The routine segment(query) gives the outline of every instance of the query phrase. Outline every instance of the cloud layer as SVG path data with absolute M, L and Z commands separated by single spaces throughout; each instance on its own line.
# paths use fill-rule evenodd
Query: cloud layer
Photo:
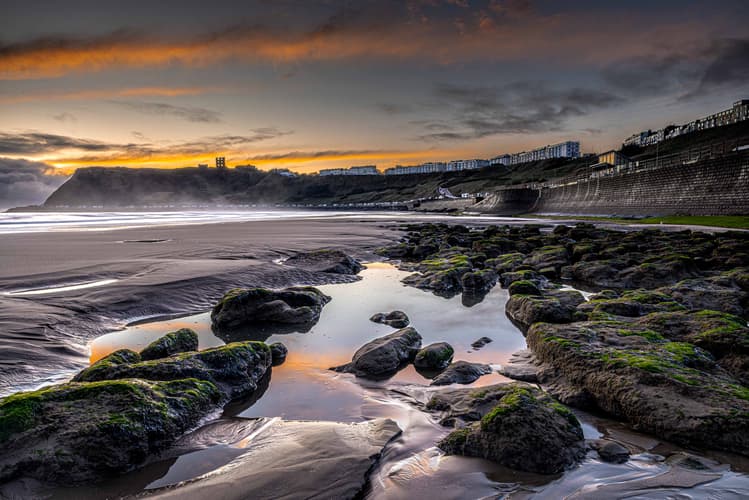
M 14 207 L 40 204 L 58 187 L 66 181 L 67 177 L 54 174 L 54 169 L 44 163 L 0 157 L 0 210 Z
M 620 60 L 647 52 L 654 56 L 676 46 L 688 47 L 697 42 L 706 40 L 712 28 L 694 20 L 656 23 L 649 14 L 623 11 L 607 23 L 601 23 L 601 13 L 582 11 L 542 12 L 533 8 L 531 2 L 489 0 L 470 2 L 429 0 L 404 2 L 388 1 L 383 2 L 363 1 L 334 10 L 321 17 L 312 15 L 312 6 L 300 5 L 293 23 L 281 27 L 274 23 L 262 2 L 245 14 L 254 21 L 229 24 L 209 32 L 172 33 L 123 28 L 102 35 L 49 35 L 0 45 L 0 79 L 56 78 L 74 72 L 92 72 L 125 67 L 137 68 L 176 65 L 203 67 L 231 61 L 307 62 L 361 58 L 420 59 L 444 64 L 472 60 L 497 61 L 540 57 L 552 65 L 561 59 L 566 64 L 603 63 Z M 617 33 L 612 36 L 612 23 Z

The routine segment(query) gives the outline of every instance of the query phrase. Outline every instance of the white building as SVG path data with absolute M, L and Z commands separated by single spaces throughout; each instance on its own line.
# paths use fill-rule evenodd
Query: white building
M 368 165 L 364 166 L 353 166 L 349 168 L 343 168 L 323 169 L 318 172 L 319 176 L 342 175 L 349 176 L 378 175 L 380 174 L 375 165 Z
M 719 112 L 683 125 L 670 125 L 654 132 L 649 130 L 634 134 L 623 141 L 623 146 L 650 146 L 665 140 L 696 131 L 709 129 L 736 123 L 749 119 L 749 99 L 744 99 L 735 102 L 731 108 Z
M 529 151 L 526 151 L 509 155 L 509 165 L 531 162 L 555 158 L 580 158 L 580 145 L 578 141 L 566 141 L 561 143 L 546 146 Z
M 490 165 L 494 166 L 499 165 L 509 166 L 511 163 L 511 155 L 507 154 L 506 154 L 493 158 L 489 161 Z

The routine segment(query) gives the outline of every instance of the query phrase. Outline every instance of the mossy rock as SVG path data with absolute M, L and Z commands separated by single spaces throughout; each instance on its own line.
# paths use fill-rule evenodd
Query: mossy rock
M 447 453 L 484 458 L 518 470 L 546 474 L 558 473 L 574 465 L 584 456 L 583 433 L 579 422 L 572 412 L 552 399 L 547 393 L 533 386 L 512 383 L 495 385 L 467 392 L 454 391 L 441 397 L 441 402 L 436 402 L 437 395 L 428 405 L 432 411 L 441 411 L 448 416 L 443 422 L 459 422 L 458 418 L 467 419 L 466 426 L 451 433 L 437 445 Z
M 199 342 L 198 335 L 194 330 L 187 328 L 183 328 L 169 333 L 153 342 L 140 352 L 141 359 L 146 360 L 152 360 L 167 357 L 178 353 L 194 351 L 198 350 L 198 344 Z
M 437 342 L 429 345 L 418 351 L 413 361 L 414 365 L 417 369 L 428 370 L 432 371 L 446 368 L 452 360 L 454 352 L 453 348 L 449 343 L 443 342 Z
M 509 295 L 533 295 L 540 296 L 541 292 L 537 284 L 532 281 L 528 280 L 521 280 L 512 282 L 508 288 Z
M 31 477 L 49 483 L 71 484 L 99 480 L 131 470 L 151 455 L 158 453 L 170 445 L 184 432 L 195 425 L 222 401 L 222 392 L 212 382 L 189 378 L 176 380 L 153 382 L 134 379 L 80 383 L 74 382 L 57 385 L 31 392 L 18 393 L 0 400 L 0 482 L 21 476 Z

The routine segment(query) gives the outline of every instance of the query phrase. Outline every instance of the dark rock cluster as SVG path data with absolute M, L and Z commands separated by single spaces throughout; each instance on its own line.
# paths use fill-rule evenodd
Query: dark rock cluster
M 718 449 L 749 455 L 749 278 L 749 233 L 728 231 L 723 233 L 606 230 L 587 224 L 543 229 L 537 226 L 476 229 L 433 224 L 406 227 L 407 233 L 400 243 L 381 250 L 382 254 L 401 260 L 403 267 L 420 272 L 404 282 L 439 293 L 463 291 L 461 277 L 477 270 L 497 272 L 499 283 L 510 291 L 505 313 L 526 335 L 532 354 L 520 369 L 510 366 L 504 374 L 541 382 L 553 396 L 567 405 L 606 412 L 630 423 L 634 428 L 686 446 Z M 464 431 L 445 445 L 447 450 L 487 457 L 485 428 Z M 559 286 L 563 281 L 598 292 L 586 300 L 582 293 Z M 623 456 L 622 451 L 609 446 L 599 448 L 600 455 Z M 506 463 L 499 455 L 493 459 Z

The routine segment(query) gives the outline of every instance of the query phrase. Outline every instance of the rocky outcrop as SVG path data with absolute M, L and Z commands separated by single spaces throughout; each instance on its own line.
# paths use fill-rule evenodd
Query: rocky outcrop
M 185 352 L 154 360 L 142 360 L 139 354 L 123 349 L 106 356 L 74 377 L 73 382 L 48 387 L 37 391 L 18 393 L 0 400 L 0 482 L 22 475 L 54 483 L 71 484 L 96 480 L 131 470 L 152 455 L 162 451 L 209 413 L 230 400 L 251 395 L 270 371 L 272 350 L 261 342 L 244 342 L 198 352 Z
M 359 262 L 340 250 L 324 249 L 314 251 L 297 253 L 285 260 L 284 264 L 290 266 L 300 268 L 308 271 L 349 275 L 356 275 L 364 268 Z
M 576 417 L 566 408 L 553 400 L 548 394 L 533 386 L 517 383 L 509 383 L 473 389 L 460 389 L 440 392 L 434 395 L 427 405 L 428 410 L 440 413 L 442 425 L 452 425 L 460 427 L 439 442 L 438 446 L 447 453 L 488 459 L 517 470 L 548 474 L 558 473 L 576 464 L 585 454 L 582 429 Z
M 421 336 L 413 327 L 407 327 L 385 336 L 376 339 L 366 344 L 356 351 L 351 362 L 331 369 L 339 372 L 352 373 L 360 377 L 375 379 L 385 379 L 391 376 L 408 363 L 412 361 L 421 347 Z
M 437 342 L 429 345 L 418 351 L 413 362 L 414 366 L 418 369 L 430 371 L 436 371 L 445 369 L 449 365 L 453 358 L 454 350 L 452 346 L 446 342 Z
M 388 313 L 377 313 L 370 317 L 370 321 L 381 324 L 385 324 L 394 328 L 406 328 L 410 323 L 408 316 L 402 311 L 395 310 Z
M 652 433 L 682 445 L 719 449 L 749 455 L 749 390 L 719 368 L 714 359 L 707 351 L 689 343 L 668 341 L 656 331 L 626 322 L 608 320 L 563 324 L 535 323 L 528 332 L 527 340 L 537 359 L 543 364 L 540 379 L 562 402 L 596 408 L 626 420 L 639 430 Z
M 487 365 L 478 363 L 473 363 L 465 361 L 458 361 L 450 364 L 448 367 L 432 380 L 431 385 L 437 386 L 455 384 L 468 384 L 472 383 L 482 376 L 492 372 L 491 367 Z
M 162 358 L 183 352 L 196 351 L 198 348 L 198 336 L 196 332 L 187 328 L 183 328 L 169 333 L 153 342 L 140 352 L 140 356 L 142 360 L 150 360 Z
M 295 325 L 307 325 L 316 323 L 319 319 L 322 309 L 331 299 L 314 287 L 292 287 L 277 291 L 262 288 L 234 289 L 225 294 L 211 312 L 212 325 L 218 330 L 239 328 L 247 325 L 268 324 Z

